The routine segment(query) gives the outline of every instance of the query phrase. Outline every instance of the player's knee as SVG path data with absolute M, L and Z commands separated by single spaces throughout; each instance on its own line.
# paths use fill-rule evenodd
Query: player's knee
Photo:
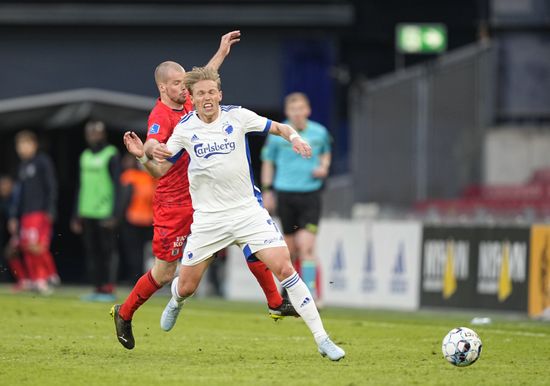
M 276 272 L 273 272 L 277 278 L 277 279 L 281 281 L 293 275 L 295 271 L 294 268 L 291 263 L 285 264 L 287 263 L 285 263 L 276 268 Z
M 197 289 L 198 283 L 184 282 L 180 281 L 178 287 L 178 292 L 179 296 L 183 298 L 187 298 L 193 295 Z

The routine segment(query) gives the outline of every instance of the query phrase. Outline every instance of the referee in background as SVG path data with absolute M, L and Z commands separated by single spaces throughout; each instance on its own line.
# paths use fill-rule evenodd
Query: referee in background
M 284 99 L 286 123 L 293 127 L 312 147 L 312 157 L 307 160 L 294 152 L 290 144 L 280 137 L 269 135 L 262 151 L 262 170 L 261 177 L 263 198 L 266 209 L 272 213 L 276 212 L 281 221 L 285 240 L 288 246 L 292 258 L 304 281 L 315 298 L 316 303 L 320 300 L 318 272 L 318 262 L 315 252 L 316 237 L 321 211 L 321 195 L 324 179 L 328 176 L 331 162 L 331 143 L 330 136 L 326 127 L 309 119 L 311 109 L 308 97 L 302 93 L 291 93 Z

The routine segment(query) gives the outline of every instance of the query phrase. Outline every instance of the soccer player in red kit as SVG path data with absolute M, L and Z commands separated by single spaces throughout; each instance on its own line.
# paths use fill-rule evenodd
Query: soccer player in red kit
M 155 263 L 152 269 L 140 278 L 123 304 L 113 306 L 111 313 L 114 319 L 118 341 L 127 349 L 132 349 L 135 345 L 131 324 L 134 312 L 158 290 L 173 279 L 177 266 L 177 262 L 181 258 L 185 241 L 190 231 L 193 215 L 187 172 L 189 157 L 184 151 L 178 153 L 177 158 L 168 172 L 162 178 L 157 166 L 152 160 L 152 148 L 159 143 L 166 143 L 181 118 L 193 108 L 184 85 L 185 70 L 177 63 L 168 61 L 160 64 L 155 71 L 155 80 L 159 90 L 160 96 L 148 119 L 148 131 L 147 138 L 140 161 L 151 174 L 159 179 L 155 194 L 153 206 L 154 225 L 153 252 L 155 256 Z M 250 269 L 258 281 L 266 296 L 270 313 L 273 318 L 297 314 L 290 304 L 282 299 L 275 284 L 272 274 L 262 262 L 253 257 L 247 261 Z M 219 49 L 206 66 L 218 69 L 229 52 L 232 45 L 240 40 L 240 31 L 233 31 L 222 36 Z

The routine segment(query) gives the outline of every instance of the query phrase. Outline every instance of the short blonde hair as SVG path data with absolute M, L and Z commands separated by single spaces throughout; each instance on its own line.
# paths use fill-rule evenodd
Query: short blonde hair
M 292 103 L 293 103 L 297 101 L 304 101 L 310 107 L 310 103 L 309 99 L 306 94 L 305 94 L 301 92 L 293 92 L 295 93 L 288 94 L 284 99 L 284 103 L 285 107 Z
M 185 78 L 185 86 L 190 93 L 193 94 L 193 86 L 200 81 L 205 80 L 210 80 L 215 81 L 219 90 L 221 89 L 221 79 L 219 73 L 215 69 L 208 67 L 193 67 L 192 71 L 186 73 Z

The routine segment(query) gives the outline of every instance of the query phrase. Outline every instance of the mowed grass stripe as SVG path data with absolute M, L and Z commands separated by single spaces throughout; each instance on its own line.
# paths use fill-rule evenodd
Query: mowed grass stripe
M 309 332 L 301 320 L 292 318 L 276 323 L 267 318 L 267 310 L 264 304 L 198 299 L 190 299 L 173 331 L 166 333 L 159 329 L 159 316 L 169 295 L 165 294 L 155 295 L 134 317 L 135 350 L 124 350 L 116 340 L 108 304 L 82 303 L 77 297 L 85 291 L 77 288 L 63 290 L 49 298 L 27 295 L 12 295 L 5 287 L 0 289 L 0 385 L 195 385 L 409 385 L 438 385 L 468 381 L 486 385 L 548 384 L 547 364 L 550 359 L 549 325 L 505 314 L 491 315 L 494 323 L 488 326 L 472 326 L 482 338 L 485 347 L 480 360 L 470 368 L 458 369 L 446 363 L 441 354 L 440 341 L 449 329 L 461 325 L 469 326 L 469 320 L 477 314 L 464 312 L 397 312 L 328 308 L 322 311 L 326 328 L 347 352 L 347 358 L 337 363 L 332 363 L 319 355 Z

